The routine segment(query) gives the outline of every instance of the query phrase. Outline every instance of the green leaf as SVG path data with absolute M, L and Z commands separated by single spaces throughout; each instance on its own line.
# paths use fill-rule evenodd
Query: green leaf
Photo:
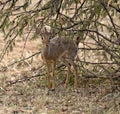
M 25 10 L 28 8 L 29 4 L 29 3 L 27 0 L 26 2 L 23 6 L 23 10 L 27 11 Z
M 10 44 L 9 49 L 11 52 L 13 49 L 13 48 L 12 44 Z

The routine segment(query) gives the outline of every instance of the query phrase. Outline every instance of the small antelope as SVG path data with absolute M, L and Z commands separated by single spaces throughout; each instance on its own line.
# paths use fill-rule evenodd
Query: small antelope
M 73 66 L 75 78 L 74 76 L 74 89 L 77 89 L 78 84 L 77 82 L 78 80 L 77 67 L 74 61 L 74 60 L 77 55 L 78 45 L 80 40 L 78 36 L 76 40 L 77 41 L 69 40 L 68 40 L 64 38 L 54 37 L 56 38 L 50 38 L 51 36 L 49 32 L 48 33 L 46 29 L 45 30 L 43 33 L 40 33 L 42 42 L 41 55 L 42 58 L 46 64 L 47 68 L 47 79 L 48 89 L 56 90 L 55 89 L 55 73 L 56 63 L 58 60 L 62 61 L 67 68 L 67 75 L 65 83 L 65 85 L 63 86 L 67 87 L 69 83 L 69 79 L 70 71 L 71 66 Z M 50 75 L 50 69 L 52 66 L 52 75 Z

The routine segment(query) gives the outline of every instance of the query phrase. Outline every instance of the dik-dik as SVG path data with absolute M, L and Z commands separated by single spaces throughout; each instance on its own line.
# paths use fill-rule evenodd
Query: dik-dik
M 65 83 L 65 85 L 63 86 L 67 87 L 69 83 L 70 74 L 71 68 L 70 70 L 71 66 L 73 66 L 74 72 L 74 89 L 77 89 L 78 83 L 78 77 L 77 68 L 75 62 L 75 57 L 77 56 L 78 46 L 80 40 L 78 36 L 76 39 L 76 41 L 70 40 L 63 38 L 58 37 L 52 38 L 51 39 L 50 33 L 45 30 L 44 32 L 40 32 L 42 43 L 41 52 L 41 56 L 46 65 L 47 69 L 47 79 L 48 89 L 56 90 L 55 89 L 55 72 L 57 60 L 58 62 L 59 60 L 63 62 L 63 63 L 67 68 L 67 75 Z M 52 76 L 50 73 L 51 69 L 52 67 Z

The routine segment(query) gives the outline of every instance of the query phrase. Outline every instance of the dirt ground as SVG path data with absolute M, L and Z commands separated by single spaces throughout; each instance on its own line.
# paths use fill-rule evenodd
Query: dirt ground
M 24 49 L 24 53 L 22 54 L 23 50 L 24 45 L 23 41 L 18 41 L 13 51 L 7 55 L 5 57 L 0 64 L 0 114 L 120 114 L 120 92 L 118 92 L 112 93 L 110 88 L 109 81 L 107 82 L 100 83 L 96 85 L 89 83 L 89 80 L 85 80 L 79 76 L 79 85 L 78 92 L 74 92 L 73 89 L 73 84 L 71 83 L 69 87 L 66 89 L 63 87 L 64 79 L 65 78 L 64 73 L 58 73 L 58 71 L 57 70 L 56 83 L 56 88 L 55 92 L 50 91 L 48 95 L 48 91 L 46 87 L 46 76 L 45 71 L 46 67 L 44 65 L 42 68 L 42 61 L 39 55 L 36 56 L 23 62 L 20 62 L 13 65 L 9 64 L 16 62 L 14 61 L 19 61 L 21 54 L 25 57 L 29 57 L 30 55 L 35 53 L 39 51 L 40 46 L 39 39 L 37 40 L 30 41 L 26 43 L 26 48 Z M 1 51 L 4 44 L 3 40 L 1 39 L 0 43 L 1 47 Z M 5 68 L 6 65 L 11 65 L 6 70 Z M 83 84 L 84 81 L 87 84 Z

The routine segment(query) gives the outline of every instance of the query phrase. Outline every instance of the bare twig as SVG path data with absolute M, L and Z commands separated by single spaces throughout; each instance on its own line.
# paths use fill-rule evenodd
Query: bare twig
M 33 57 L 41 53 L 41 51 L 40 51 L 38 52 L 37 52 L 28 57 L 18 60 L 20 61 L 15 61 L 15 62 L 8 65 L 5 67 L 9 67 L 17 63 L 24 61 Z

